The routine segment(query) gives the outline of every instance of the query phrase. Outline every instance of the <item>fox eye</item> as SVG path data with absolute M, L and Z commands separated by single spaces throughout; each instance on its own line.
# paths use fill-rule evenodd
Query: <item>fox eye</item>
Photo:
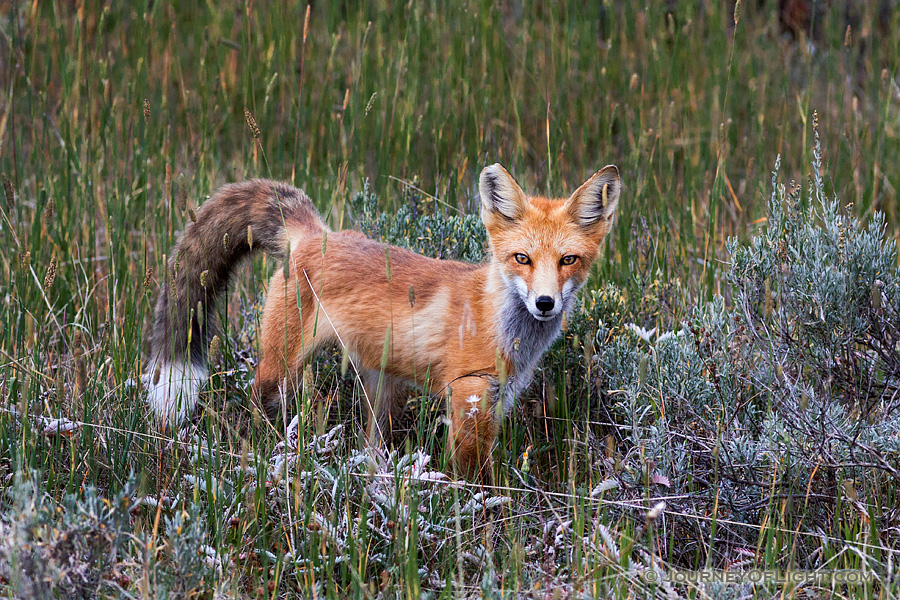
M 578 260 L 578 256 L 574 255 L 566 255 L 560 260 L 560 264 L 564 266 L 568 266 L 574 264 Z
M 519 253 L 514 254 L 514 258 L 516 262 L 523 265 L 527 265 L 531 263 L 530 259 L 526 254 Z

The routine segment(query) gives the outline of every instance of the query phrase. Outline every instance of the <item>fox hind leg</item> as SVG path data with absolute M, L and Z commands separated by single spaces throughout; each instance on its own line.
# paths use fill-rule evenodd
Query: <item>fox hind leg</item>
M 302 370 L 318 347 L 336 340 L 335 332 L 326 319 L 317 314 L 314 297 L 306 284 L 296 285 L 293 279 L 286 284 L 280 271 L 275 274 L 270 282 L 269 293 L 262 316 L 260 336 L 261 356 L 257 369 L 254 396 L 268 417 L 273 420 L 286 409 L 285 404 L 300 393 L 302 382 Z M 299 311 L 297 297 L 298 286 L 300 294 Z

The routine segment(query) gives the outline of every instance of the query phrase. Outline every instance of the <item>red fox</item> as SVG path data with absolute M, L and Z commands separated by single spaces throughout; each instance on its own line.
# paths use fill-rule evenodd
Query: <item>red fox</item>
M 344 346 L 362 379 L 368 411 L 369 443 L 378 443 L 402 409 L 410 381 L 422 386 L 423 375 L 429 373 L 429 392 L 446 400 L 450 409 L 449 453 L 459 472 L 470 479 L 491 483 L 491 451 L 501 420 L 530 382 L 540 357 L 560 333 L 565 311 L 570 311 L 613 220 L 621 188 L 617 167 L 610 165 L 597 172 L 566 199 L 556 200 L 526 195 L 506 169 L 494 163 L 480 174 L 481 215 L 489 237 L 490 261 L 481 265 L 429 258 L 368 239 L 357 231 L 330 231 L 305 193 L 286 184 L 260 179 L 224 186 L 196 212 L 196 221 L 188 224 L 171 254 L 155 308 L 148 369 L 150 405 L 163 426 L 177 424 L 192 412 L 207 374 L 207 351 L 216 328 L 214 305 L 240 261 L 258 249 L 288 261 L 271 279 L 261 323 L 261 354 L 253 394 L 271 416 L 277 415 L 311 354 L 326 343 Z

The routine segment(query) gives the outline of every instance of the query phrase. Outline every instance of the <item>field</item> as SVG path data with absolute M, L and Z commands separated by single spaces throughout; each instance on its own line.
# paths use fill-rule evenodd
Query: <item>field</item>
M 866 597 L 900 597 L 900 131 L 900 12 L 896 2 L 659 2 L 451 2 L 194 3 L 0 0 L 0 547 L 0 594 L 25 598 L 402 597 Z M 338 349 L 318 356 L 286 418 L 269 423 L 249 399 L 265 283 L 281 262 L 261 255 L 239 273 L 220 312 L 225 329 L 212 352 L 212 375 L 193 421 L 178 432 L 163 432 L 152 423 L 141 384 L 147 324 L 172 244 L 195 210 L 222 183 L 258 176 L 284 180 L 306 190 L 334 230 L 349 228 L 435 256 L 480 261 L 485 251 L 477 188 L 479 170 L 498 160 L 531 192 L 561 197 L 607 163 L 618 165 L 624 184 L 617 220 L 565 333 L 544 359 L 535 383 L 504 423 L 495 454 L 494 489 L 453 480 L 440 401 L 411 396 L 401 435 L 389 453 L 365 449 L 360 392 Z M 677 571 L 820 572 L 817 581 L 675 582 Z M 824 574 L 849 569 L 866 580 L 850 586 Z

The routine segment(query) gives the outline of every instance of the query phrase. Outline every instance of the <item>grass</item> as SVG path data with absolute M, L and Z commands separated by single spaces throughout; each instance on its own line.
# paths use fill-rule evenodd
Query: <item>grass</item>
M 896 596 L 896 532 L 897 481 L 876 469 L 834 474 L 830 502 L 814 502 L 811 479 L 798 481 L 789 455 L 775 460 L 768 481 L 791 481 L 788 491 L 760 480 L 745 485 L 760 503 L 755 510 L 735 511 L 718 503 L 717 480 L 694 480 L 670 494 L 642 446 L 628 443 L 628 410 L 662 412 L 674 401 L 662 389 L 647 407 L 615 408 L 616 394 L 592 396 L 591 352 L 596 330 L 574 331 L 547 359 L 535 390 L 504 426 L 497 454 L 498 489 L 488 492 L 446 482 L 440 407 L 413 401 L 410 436 L 392 458 L 372 460 L 358 442 L 363 426 L 355 387 L 340 375 L 340 355 L 323 357 L 309 374 L 308 394 L 297 402 L 299 456 L 282 447 L 285 424 L 270 425 L 251 411 L 246 392 L 256 351 L 257 301 L 274 261 L 258 259 L 229 294 L 219 369 L 205 391 L 205 409 L 192 428 L 173 440 L 151 426 L 139 384 L 145 326 L 166 254 L 194 208 L 221 183 L 260 175 L 303 186 L 334 228 L 355 227 L 354 195 L 366 185 L 385 215 L 417 202 L 448 215 L 477 212 L 476 175 L 485 164 L 502 161 L 528 190 L 562 196 L 607 162 L 618 164 L 625 184 L 615 229 L 592 275 L 593 304 L 608 323 L 616 305 L 638 325 L 672 330 L 703 303 L 728 294 L 726 241 L 748 241 L 765 217 L 772 165 L 801 182 L 811 174 L 813 110 L 817 113 L 829 189 L 864 223 L 884 211 L 889 239 L 900 238 L 896 173 L 900 171 L 900 16 L 850 2 L 823 10 L 798 40 L 782 33 L 776 8 L 745 2 L 736 21 L 732 5 L 698 1 L 644 9 L 633 3 L 360 3 L 194 3 L 0 2 L 0 170 L 8 179 L 1 205 L 0 450 L 5 539 L 34 545 L 37 560 L 15 551 L 20 569 L 0 570 L 3 593 L 41 596 L 54 581 L 69 595 L 198 596 L 394 596 L 589 595 L 622 597 L 667 593 L 643 577 L 652 567 L 878 568 L 883 582 L 850 591 L 874 597 Z M 697 453 L 678 463 L 685 473 L 720 475 L 716 452 Z M 44 419 L 64 418 L 81 425 L 70 435 L 47 433 Z M 731 593 L 725 588 L 687 585 L 671 593 L 693 596 Z M 673 430 L 686 434 L 705 426 L 685 417 Z M 654 376 L 645 360 L 634 374 L 641 383 Z M 775 585 L 755 592 L 793 594 L 793 587 Z M 715 446 L 714 425 L 696 438 Z M 55 568 L 63 556 L 84 569 Z M 255 137 L 245 111 L 259 124 Z

